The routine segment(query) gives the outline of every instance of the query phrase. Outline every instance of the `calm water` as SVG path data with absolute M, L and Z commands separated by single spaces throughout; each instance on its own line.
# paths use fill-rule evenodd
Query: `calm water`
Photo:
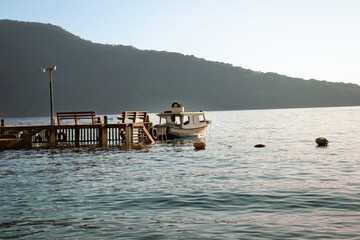
M 282 239 L 286 238 L 309 239 L 321 238 L 348 239 L 360 239 L 360 107 L 335 108 L 208 112 L 208 118 L 214 121 L 206 140 L 207 150 L 195 151 L 192 145 L 194 140 L 178 141 L 154 145 L 142 151 L 124 151 L 116 148 L 105 151 L 98 149 L 86 149 L 81 153 L 73 153 L 71 149 L 57 150 L 4 151 L 0 153 L 0 238 L 45 239 L 262 239 Z M 316 147 L 314 140 L 320 136 L 326 137 L 330 142 L 328 147 Z M 39 119 L 8 119 L 7 123 L 29 123 L 33 121 L 40 123 L 47 120 Z M 259 149 L 252 147 L 259 142 L 265 144 L 266 148 Z

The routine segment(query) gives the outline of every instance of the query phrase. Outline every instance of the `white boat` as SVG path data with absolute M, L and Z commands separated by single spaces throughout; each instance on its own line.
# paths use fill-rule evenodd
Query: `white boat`
M 157 114 L 160 118 L 160 124 L 153 126 L 160 131 L 157 132 L 164 133 L 163 129 L 166 129 L 166 134 L 168 138 L 175 138 L 196 137 L 200 136 L 201 133 L 205 131 L 207 127 L 211 124 L 211 120 L 207 120 L 205 116 L 205 112 L 201 111 L 193 112 L 185 112 L 182 104 L 174 102 L 170 111 L 165 111 Z

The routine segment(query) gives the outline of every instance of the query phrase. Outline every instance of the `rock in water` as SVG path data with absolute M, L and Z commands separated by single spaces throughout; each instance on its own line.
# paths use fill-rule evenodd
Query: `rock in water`
M 315 142 L 316 142 L 318 146 L 327 146 L 329 141 L 325 138 L 324 137 L 320 137 L 316 139 Z
M 196 148 L 194 149 L 200 150 L 201 149 L 205 149 L 206 145 L 204 142 L 198 141 L 196 142 L 192 145 Z
M 264 148 L 266 146 L 263 144 L 257 144 L 253 147 L 260 148 Z

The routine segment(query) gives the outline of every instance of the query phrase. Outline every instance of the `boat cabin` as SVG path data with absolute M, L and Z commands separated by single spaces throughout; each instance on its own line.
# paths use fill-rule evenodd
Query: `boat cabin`
M 205 113 L 201 111 L 197 112 L 184 112 L 184 108 L 183 108 L 182 104 L 174 103 L 173 102 L 171 111 L 165 111 L 157 115 L 160 117 L 160 125 L 176 126 L 182 128 L 186 129 L 187 128 L 196 128 L 202 125 L 206 125 L 208 123 L 205 117 Z

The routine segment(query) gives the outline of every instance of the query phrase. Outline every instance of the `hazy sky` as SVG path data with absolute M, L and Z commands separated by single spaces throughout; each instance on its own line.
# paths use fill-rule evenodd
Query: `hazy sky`
M 100 43 L 131 45 L 137 48 L 170 51 L 227 63 L 262 72 L 275 72 L 289 76 L 338 82 L 351 82 L 360 84 L 360 0 L 177 0 L 63 0 L 59 1 L 43 0 L 0 0 L 0 18 L 24 21 L 31 21 L 55 24 L 85 39 Z

